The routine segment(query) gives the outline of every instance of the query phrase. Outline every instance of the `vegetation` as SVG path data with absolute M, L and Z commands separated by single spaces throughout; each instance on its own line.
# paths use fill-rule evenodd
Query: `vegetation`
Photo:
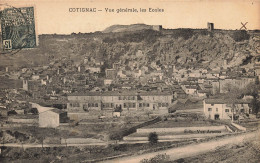
M 188 40 L 190 38 L 194 35 L 194 31 L 191 29 L 179 29 L 175 31 L 174 31 L 172 36 L 176 38 L 180 38 L 181 36 L 184 40 Z
M 156 118 L 151 120 L 140 124 L 127 129 L 123 128 L 125 129 L 116 130 L 110 133 L 109 138 L 112 140 L 120 140 L 125 136 L 127 136 L 135 132 L 136 132 L 137 129 L 142 127 L 151 125 L 160 121 L 161 121 L 161 118 L 159 117 Z
M 121 35 L 113 37 L 107 37 L 102 40 L 106 43 L 115 44 L 113 43 L 120 42 L 125 43 L 130 42 L 134 42 L 138 43 L 143 41 L 148 43 L 152 43 L 156 41 L 159 36 L 161 36 L 161 34 L 160 32 L 148 29 L 149 30 L 144 30 L 136 32 L 125 33 Z
M 18 162 L 29 162 L 39 162 L 39 160 L 44 160 L 41 162 L 95 162 L 102 161 L 106 162 L 105 158 L 124 154 L 128 155 L 132 155 L 137 152 L 143 151 L 156 151 L 157 148 L 162 148 L 176 144 L 173 142 L 161 142 L 152 147 L 148 144 L 124 144 L 110 145 L 106 147 L 102 146 L 74 147 L 69 146 L 65 147 L 54 147 L 32 148 L 24 148 L 26 149 L 19 148 L 15 148 L 5 147 L 5 149 L 2 148 L 2 159 L 0 155 L 0 160 L 3 162 Z M 95 161 L 88 161 L 93 160 Z
M 143 163 L 162 163 L 170 161 L 170 156 L 165 154 L 159 154 L 154 157 L 150 159 L 144 159 L 140 162 Z
M 153 132 L 149 134 L 148 139 L 150 144 L 153 145 L 158 143 L 158 136 L 156 132 Z
M 248 31 L 242 30 L 237 30 L 239 31 L 235 31 L 231 36 L 236 42 L 240 42 L 245 40 L 249 40 L 250 36 L 247 32 Z
M 255 112 L 256 116 L 259 111 L 260 103 L 257 99 L 258 99 L 258 90 L 260 89 L 260 85 L 256 83 L 250 83 L 248 86 L 243 89 L 236 87 L 230 84 L 226 84 L 224 87 L 224 88 L 227 92 L 224 96 L 224 97 L 229 103 L 232 109 L 232 113 L 237 112 L 238 111 L 235 104 L 238 99 L 240 99 L 246 95 L 252 96 L 253 98 L 253 99 L 250 104 L 252 106 L 253 112 L 254 114 Z M 232 114 L 232 121 L 234 115 Z
M 248 95 L 253 96 L 253 99 L 250 104 L 252 108 L 253 113 L 256 115 L 258 114 L 260 106 L 260 103 L 258 99 L 259 98 L 258 91 L 259 89 L 260 91 L 260 86 L 259 82 L 255 82 L 257 83 L 252 83 L 247 86 L 243 91 L 243 95 Z M 257 79 L 256 81 L 258 81 Z

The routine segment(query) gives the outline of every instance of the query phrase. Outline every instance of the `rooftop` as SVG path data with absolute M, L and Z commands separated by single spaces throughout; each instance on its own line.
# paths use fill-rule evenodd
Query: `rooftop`
M 128 90 L 130 91 L 121 91 L 123 92 L 118 91 L 114 91 L 100 92 L 94 92 L 78 93 L 74 93 L 67 95 L 70 96 L 133 96 L 137 95 L 146 96 L 152 95 L 156 96 L 163 95 L 172 95 L 172 93 L 167 91 L 162 92 L 154 91 L 148 91 L 150 92 L 142 91 L 134 91 Z
M 229 99 L 223 99 L 219 98 L 217 99 L 205 99 L 205 103 L 208 104 L 227 104 L 233 102 L 228 100 Z M 234 100 L 234 103 L 237 104 L 248 104 L 252 101 L 250 100 L 241 99 L 238 99 Z

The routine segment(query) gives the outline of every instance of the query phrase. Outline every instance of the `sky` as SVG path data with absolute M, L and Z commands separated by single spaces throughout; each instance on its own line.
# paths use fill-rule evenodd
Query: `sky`
M 21 0 L 17 1 L 13 0 L 1 0 L 1 9 L 7 6 L 5 4 L 16 7 L 23 7 L 34 6 L 35 12 L 36 30 L 38 34 L 69 34 L 73 32 L 78 33 L 78 32 L 85 33 L 98 31 L 102 31 L 107 27 L 117 24 L 127 25 L 132 24 L 142 23 L 150 25 L 161 25 L 165 28 L 171 29 L 178 28 L 207 28 L 207 22 L 213 22 L 216 29 L 241 29 L 241 22 L 244 23 L 248 22 L 246 26 L 249 30 L 260 29 L 260 0 L 36 0 Z M 76 9 L 69 9 L 72 8 L 95 8 L 103 11 L 91 12 L 69 12 Z M 139 12 L 135 13 L 131 12 L 125 13 L 116 13 L 116 9 L 120 8 L 136 8 Z M 159 8 L 164 10 L 164 12 L 148 12 L 149 7 L 150 8 L 158 9 Z M 105 8 L 115 9 L 115 12 L 109 13 L 105 11 Z M 147 12 L 140 12 L 139 8 L 147 9 Z

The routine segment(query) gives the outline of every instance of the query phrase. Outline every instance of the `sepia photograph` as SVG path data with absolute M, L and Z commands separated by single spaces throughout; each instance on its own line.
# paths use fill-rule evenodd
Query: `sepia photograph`
M 59 0 L 0 0 L 0 154 L 0 163 L 173 163 L 260 163 L 260 158 L 260 48 L 260 0 Z

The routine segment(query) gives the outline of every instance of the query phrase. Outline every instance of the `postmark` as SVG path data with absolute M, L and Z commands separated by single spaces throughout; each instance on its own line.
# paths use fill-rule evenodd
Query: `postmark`
M 25 7 L 17 8 L 9 6 L 8 7 L 8 8 L 3 9 L 0 13 L 1 22 L 2 40 L 2 49 L 4 54 L 7 53 L 14 53 L 18 51 L 19 50 L 26 48 L 34 48 L 36 45 L 36 39 L 35 22 L 34 11 L 34 7 Z

